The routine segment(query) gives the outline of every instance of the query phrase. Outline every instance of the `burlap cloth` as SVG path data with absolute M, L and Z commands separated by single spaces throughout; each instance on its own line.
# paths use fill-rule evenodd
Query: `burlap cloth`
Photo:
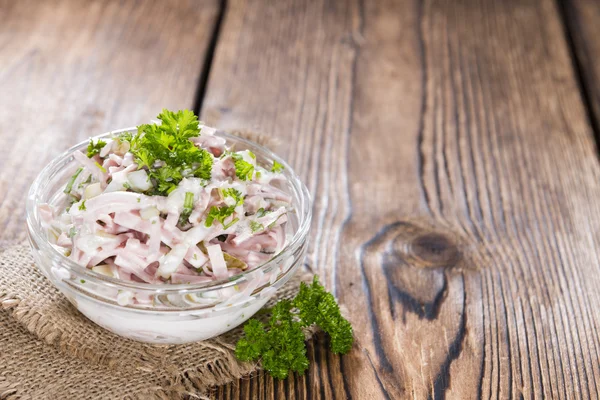
M 226 384 L 259 368 L 257 364 L 240 362 L 234 356 L 235 343 L 241 335 L 241 327 L 208 341 L 184 345 L 154 345 L 141 343 L 120 337 L 94 324 L 77 311 L 37 269 L 27 245 L 15 245 L 0 251 L 0 400 L 33 399 L 158 399 L 205 398 L 211 386 Z M 276 295 L 266 306 L 272 306 L 278 299 L 295 297 L 301 280 L 309 281 L 311 276 L 298 272 Z M 274 142 L 260 135 L 239 131 L 233 133 L 272 147 Z M 313 332 L 306 332 L 308 338 Z
M 234 356 L 235 343 L 242 333 L 240 328 L 213 339 L 186 345 L 154 345 L 141 343 L 120 337 L 94 324 L 77 311 L 55 287 L 37 270 L 27 245 L 11 246 L 0 254 L 0 399 L 145 399 L 204 398 L 211 386 L 225 384 L 257 369 L 259 365 L 239 362 Z M 297 292 L 300 280 L 310 280 L 310 276 L 298 272 L 287 284 L 280 289 L 268 305 L 282 298 L 292 298 Z

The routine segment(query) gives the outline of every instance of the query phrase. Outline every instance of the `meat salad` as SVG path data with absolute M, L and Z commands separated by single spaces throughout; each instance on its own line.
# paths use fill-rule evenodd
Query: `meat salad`
M 73 156 L 80 166 L 64 186 L 61 206 L 45 204 L 39 208 L 50 241 L 75 262 L 96 272 L 118 279 L 156 284 L 202 283 L 227 278 L 257 267 L 270 260 L 284 248 L 287 240 L 286 228 L 287 214 L 292 211 L 291 196 L 284 191 L 286 181 L 281 163 L 267 161 L 261 165 L 251 151 L 229 147 L 225 139 L 215 134 L 215 129 L 201 124 L 192 111 L 184 110 L 175 112 L 163 110 L 156 123 L 139 125 L 136 132 L 127 132 L 105 139 L 90 140 L 86 153 L 76 151 Z

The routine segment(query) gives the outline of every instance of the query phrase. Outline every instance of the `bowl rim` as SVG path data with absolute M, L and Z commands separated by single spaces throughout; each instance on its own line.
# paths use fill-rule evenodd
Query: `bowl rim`
M 39 246 L 42 252 L 70 270 L 84 275 L 88 278 L 113 287 L 141 291 L 153 291 L 166 294 L 173 293 L 187 293 L 201 290 L 206 291 L 217 290 L 236 285 L 245 280 L 273 266 L 289 254 L 293 254 L 306 238 L 310 229 L 312 217 L 312 199 L 306 186 L 287 162 L 270 150 L 255 142 L 217 129 L 215 134 L 227 140 L 245 144 L 270 161 L 276 161 L 284 166 L 288 180 L 292 186 L 298 199 L 303 212 L 299 216 L 299 225 L 293 236 L 282 250 L 268 261 L 254 268 L 242 272 L 234 276 L 213 281 L 190 284 L 156 284 L 128 281 L 110 277 L 93 271 L 69 259 L 47 240 L 44 234 L 38 213 L 39 197 L 39 191 L 45 188 L 44 184 L 54 172 L 70 158 L 75 151 L 80 150 L 90 142 L 88 140 L 113 137 L 125 132 L 137 131 L 137 126 L 110 131 L 90 138 L 71 147 L 56 157 L 40 171 L 31 184 L 26 201 L 26 218 L 30 239 L 35 245 Z M 284 274 L 294 269 L 290 267 Z

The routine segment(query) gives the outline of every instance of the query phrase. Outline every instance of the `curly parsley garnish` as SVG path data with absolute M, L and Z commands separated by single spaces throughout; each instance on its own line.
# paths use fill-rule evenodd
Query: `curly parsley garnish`
M 251 319 L 243 326 L 245 336 L 237 342 L 235 352 L 237 358 L 243 361 L 255 361 L 261 358 L 263 367 L 275 378 L 284 379 L 288 376 L 290 370 L 303 374 L 308 367 L 308 359 L 306 355 L 306 346 L 302 328 L 316 324 L 331 337 L 331 348 L 334 353 L 345 354 L 350 351 L 353 343 L 353 331 L 349 322 L 342 316 L 338 305 L 333 295 L 326 291 L 315 276 L 311 285 L 301 283 L 300 290 L 297 296 L 292 300 L 281 300 L 272 308 L 267 331 L 264 324 L 255 319 Z
M 200 132 L 198 117 L 190 110 L 182 110 L 175 112 L 164 109 L 157 117 L 162 124 L 144 124 L 139 126 L 136 134 L 127 133 L 120 136 L 120 139 L 130 143 L 130 151 L 133 155 L 139 168 L 146 168 L 154 184 L 156 194 L 166 195 L 176 188 L 180 181 L 185 177 L 196 177 L 209 180 L 211 176 L 213 157 L 208 151 L 198 148 L 189 139 L 198 136 Z

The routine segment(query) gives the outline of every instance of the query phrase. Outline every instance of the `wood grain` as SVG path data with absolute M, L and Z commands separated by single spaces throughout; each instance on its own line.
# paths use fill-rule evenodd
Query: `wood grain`
M 25 238 L 24 213 L 24 198 L 33 178 L 48 161 L 72 145 L 92 136 L 114 129 L 135 125 L 153 118 L 164 108 L 192 108 L 207 47 L 219 9 L 218 0 L 171 0 L 149 1 L 84 0 L 22 1 L 0 0 L 0 158 L 0 241 L 21 240 Z
M 596 398 L 600 395 L 599 274 L 600 171 L 589 124 L 573 70 L 557 5 L 551 1 L 326 1 L 232 1 L 228 3 L 204 102 L 203 119 L 224 128 L 243 127 L 258 129 L 281 138 L 281 151 L 305 180 L 314 197 L 314 221 L 307 267 L 319 273 L 349 310 L 358 343 L 350 354 L 341 358 L 329 354 L 325 339 L 319 337 L 309 349 L 312 363 L 307 375 L 276 383 L 262 374 L 216 390 L 213 397 L 233 399 L 266 398 L 452 398 Z
M 592 0 L 571 0 L 557 3 L 562 7 L 561 9 L 567 37 L 569 39 L 573 54 L 572 58 L 579 77 L 582 93 L 590 114 L 589 118 L 596 135 L 596 140 L 600 141 L 600 66 L 597 61 L 600 51 L 600 27 L 597 22 L 600 18 L 600 3 Z

